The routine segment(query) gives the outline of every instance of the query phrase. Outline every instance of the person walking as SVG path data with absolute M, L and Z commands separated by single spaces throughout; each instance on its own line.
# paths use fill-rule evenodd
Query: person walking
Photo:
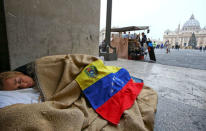
M 165 42 L 166 50 L 167 55 L 170 51 L 169 42 L 169 41 L 169 40 Z
M 200 46 L 199 50 L 200 48 L 200 53 L 202 50 L 202 46 Z
M 163 43 L 161 43 L 161 49 L 165 48 L 164 47 Z
M 155 41 L 153 43 L 153 48 L 155 49 L 157 45 Z
M 155 58 L 154 48 L 151 40 L 149 39 L 151 38 L 148 38 L 147 43 L 149 55 L 151 62 L 156 62 L 156 56 Z
M 143 31 L 142 33 L 141 46 L 142 47 L 145 45 L 143 44 L 147 42 L 147 37 Z

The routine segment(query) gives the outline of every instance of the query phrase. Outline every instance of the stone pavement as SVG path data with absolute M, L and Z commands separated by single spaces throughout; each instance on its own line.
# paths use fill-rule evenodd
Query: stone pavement
M 163 65 L 155 63 L 151 63 L 121 59 L 116 60 L 118 61 L 105 61 L 105 65 L 113 65 L 123 67 L 129 71 L 131 75 L 144 80 L 145 85 L 149 86 L 158 92 L 158 102 L 156 115 L 155 120 L 155 131 L 206 131 L 206 70 L 193 69 L 173 66 Z
M 166 49 L 155 49 L 155 53 L 157 61 L 157 63 L 168 65 L 178 66 L 181 67 L 192 68 L 206 70 L 206 51 L 204 52 L 205 51 L 200 52 L 199 50 L 183 49 L 175 50 L 177 49 L 170 49 L 170 53 L 166 54 Z M 148 60 L 149 60 L 149 55 L 145 58 Z

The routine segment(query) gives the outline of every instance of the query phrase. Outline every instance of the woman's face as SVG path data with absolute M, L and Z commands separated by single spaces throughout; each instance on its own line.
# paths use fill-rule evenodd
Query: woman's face
M 7 79 L 3 81 L 3 90 L 15 90 L 27 88 L 32 87 L 35 83 L 32 78 L 28 76 L 23 74 L 18 74 L 20 75 L 17 75 L 13 77 Z

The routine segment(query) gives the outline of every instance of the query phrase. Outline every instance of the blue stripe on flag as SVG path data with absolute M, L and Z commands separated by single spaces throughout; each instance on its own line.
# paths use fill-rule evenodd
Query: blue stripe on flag
M 106 102 L 106 101 L 114 95 L 124 87 L 131 78 L 127 70 L 123 68 L 118 71 L 119 72 L 113 73 L 112 73 L 104 77 L 92 85 L 87 88 L 83 91 L 87 98 L 90 102 L 93 108 L 96 109 Z

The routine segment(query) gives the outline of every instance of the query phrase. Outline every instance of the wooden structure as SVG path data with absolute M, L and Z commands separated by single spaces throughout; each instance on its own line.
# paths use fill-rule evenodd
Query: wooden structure
M 134 34 L 130 34 L 130 31 L 134 31 L 147 30 L 147 33 L 149 33 L 149 26 L 128 26 L 130 27 L 117 28 L 113 28 L 112 27 L 111 32 L 119 32 L 119 36 L 115 36 L 113 35 L 111 43 L 111 46 L 115 47 L 116 49 L 117 54 L 118 58 L 130 59 L 135 60 L 143 60 L 145 52 L 144 53 L 144 48 L 141 47 L 140 42 L 140 38 L 139 36 Z M 122 33 L 127 33 L 125 32 L 129 32 L 129 34 L 124 34 Z

